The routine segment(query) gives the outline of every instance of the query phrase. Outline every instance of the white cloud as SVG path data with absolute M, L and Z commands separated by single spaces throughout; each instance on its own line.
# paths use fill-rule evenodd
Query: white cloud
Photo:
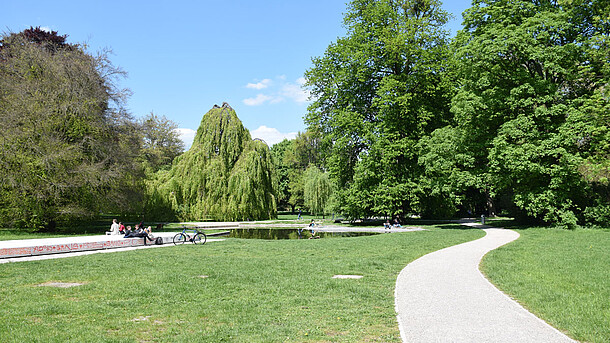
M 247 98 L 243 100 L 244 104 L 248 105 L 249 106 L 257 106 L 261 105 L 266 102 L 270 102 L 274 99 L 272 98 L 274 97 L 262 94 L 258 94 L 255 98 Z
M 282 88 L 281 93 L 284 97 L 291 99 L 296 102 L 300 104 L 306 103 L 310 95 L 308 90 L 303 88 L 301 83 L 299 82 L 300 78 L 296 83 L 289 83 L 285 84 Z
M 44 31 L 49 32 L 49 33 L 53 31 L 53 29 L 52 31 L 49 27 L 43 26 L 41 26 L 40 29 Z
M 286 75 L 280 75 L 275 78 L 275 80 L 265 79 L 257 83 L 247 83 L 247 88 L 260 90 L 269 88 L 266 94 L 260 93 L 257 96 L 252 98 L 247 98 L 243 100 L 244 104 L 251 106 L 258 106 L 266 103 L 273 104 L 288 100 L 294 101 L 298 104 L 303 104 L 307 102 L 310 96 L 309 90 L 303 87 L 305 83 L 306 79 L 302 77 L 298 78 L 295 82 L 286 81 Z
M 263 79 L 263 80 L 257 83 L 248 83 L 246 86 L 246 88 L 256 89 L 259 90 L 264 89 L 268 87 L 272 84 L 272 80 L 270 79 Z
M 284 139 L 294 139 L 298 132 L 282 133 L 275 128 L 270 128 L 264 125 L 254 130 L 250 131 L 252 138 L 259 138 L 265 141 L 270 147 L 275 144 L 280 142 Z
M 196 136 L 196 131 L 188 128 L 178 128 L 174 130 L 177 131 L 179 135 L 179 138 L 184 142 L 185 146 L 185 150 L 189 150 L 194 140 L 195 134 Z
M 285 100 L 284 99 L 284 98 L 280 96 L 272 96 L 271 100 L 268 102 L 271 104 L 279 103 Z
M 275 128 L 270 128 L 263 125 L 256 129 L 250 131 L 252 138 L 259 138 L 263 140 L 270 146 L 280 142 L 284 139 L 292 139 L 296 138 L 297 132 L 282 133 Z M 178 132 L 180 138 L 185 144 L 185 151 L 190 149 L 194 140 L 196 134 L 196 130 L 191 129 L 187 128 L 179 128 L 174 130 Z

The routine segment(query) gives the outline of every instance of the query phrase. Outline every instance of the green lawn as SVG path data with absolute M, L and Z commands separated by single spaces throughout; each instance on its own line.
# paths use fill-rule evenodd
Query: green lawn
M 398 273 L 409 262 L 427 253 L 441 248 L 481 237 L 484 233 L 480 230 L 432 229 L 428 231 L 346 238 L 268 241 L 231 239 L 199 246 L 187 245 L 41 261 L 0 264 L 0 341 L 5 342 L 327 342 L 400 342 L 394 307 L 394 287 Z M 82 282 L 86 285 L 70 288 L 40 287 L 36 285 L 51 282 Z M 331 279 L 334 274 L 357 274 L 365 277 L 358 280 Z
M 584 342 L 610 342 L 610 230 L 577 230 L 573 231 L 539 228 L 517 230 L 521 236 L 517 241 L 490 252 L 483 260 L 482 270 L 497 287 L 517 300 L 529 310 L 573 338 Z

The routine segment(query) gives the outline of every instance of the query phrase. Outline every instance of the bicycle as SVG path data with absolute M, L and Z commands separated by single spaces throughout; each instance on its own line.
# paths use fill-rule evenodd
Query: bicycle
M 207 236 L 203 232 L 199 232 L 196 228 L 188 231 L 192 231 L 193 235 L 188 234 L 185 227 L 182 232 L 177 234 L 173 238 L 173 244 L 177 245 L 185 243 L 187 240 L 195 244 L 205 244 L 207 240 Z

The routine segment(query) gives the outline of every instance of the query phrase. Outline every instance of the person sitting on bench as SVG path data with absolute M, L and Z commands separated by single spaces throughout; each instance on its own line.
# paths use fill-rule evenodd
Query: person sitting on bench
M 397 216 L 394 220 L 394 222 L 393 226 L 396 228 L 402 228 L 402 226 L 399 221 Z
M 129 226 L 127 232 L 127 234 L 123 237 L 127 238 L 138 237 L 148 237 L 152 232 L 151 226 L 145 229 L 140 227 L 137 223 L 134 229 L 135 230 L 129 230 Z

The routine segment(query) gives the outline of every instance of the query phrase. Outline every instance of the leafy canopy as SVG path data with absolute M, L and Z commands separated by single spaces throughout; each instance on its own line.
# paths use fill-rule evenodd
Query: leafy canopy
M 167 218 L 177 218 L 181 220 L 201 220 L 205 219 L 224 220 L 257 220 L 274 218 L 276 214 L 276 180 L 270 151 L 266 144 L 259 140 L 252 140 L 249 132 L 243 126 L 233 109 L 226 103 L 221 107 L 215 106 L 203 116 L 192 146 L 189 150 L 175 159 L 171 169 L 159 171 L 153 180 L 148 181 L 147 194 L 147 208 L 152 216 Z
M 331 177 L 339 186 L 338 202 L 343 204 L 342 211 L 353 217 L 381 214 L 395 214 L 420 212 L 422 203 L 418 180 L 422 172 L 418 165 L 418 150 L 416 144 L 420 137 L 445 124 L 449 118 L 450 85 L 447 81 L 445 72 L 449 55 L 447 34 L 443 27 L 449 17 L 437 0 L 411 1 L 369 0 L 355 0 L 350 2 L 344 21 L 348 34 L 330 45 L 323 56 L 313 59 L 314 66 L 305 73 L 314 100 L 305 119 L 310 129 L 323 137 L 322 145 L 326 151 L 325 162 Z
M 584 219 L 583 213 L 608 203 L 608 190 L 602 186 L 603 182 L 596 184 L 593 180 L 603 181 L 605 148 L 603 142 L 607 139 L 602 112 L 607 106 L 608 98 L 604 96 L 608 83 L 608 65 L 609 3 L 600 1 L 475 1 L 464 17 L 464 29 L 457 36 L 458 75 L 463 85 L 453 100 L 453 108 L 459 133 L 471 136 L 464 149 L 477 162 L 470 172 L 484 182 L 479 187 L 494 195 L 508 199 L 515 211 L 544 222 L 556 222 L 571 228 Z
M 115 88 L 115 80 L 125 74 L 110 63 L 106 53 L 91 55 L 78 45 L 66 43 L 66 36 L 59 36 L 55 33 L 31 28 L 20 33 L 3 34 L 0 38 L 0 169 L 0 222 L 11 225 L 50 230 L 54 229 L 58 221 L 93 216 L 100 212 L 121 208 L 126 210 L 138 200 L 138 168 L 134 163 L 139 145 L 131 117 L 123 108 L 125 91 Z

